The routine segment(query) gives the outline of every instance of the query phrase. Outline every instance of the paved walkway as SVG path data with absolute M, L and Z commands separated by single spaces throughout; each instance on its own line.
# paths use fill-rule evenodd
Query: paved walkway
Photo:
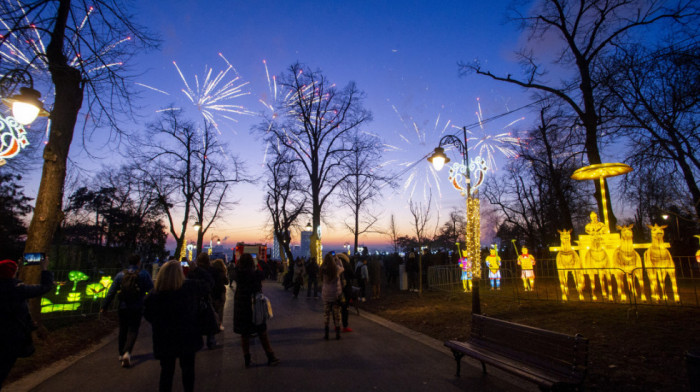
M 322 303 L 320 299 L 315 300 L 300 296 L 296 301 L 275 282 L 265 282 L 264 292 L 270 297 L 275 315 L 268 325 L 272 346 L 281 362 L 277 367 L 268 367 L 263 349 L 257 341 L 251 348 L 253 362 L 260 364 L 248 369 L 244 369 L 239 337 L 232 332 L 232 294 L 229 290 L 224 319 L 226 331 L 216 336 L 222 347 L 212 350 L 203 349 L 196 356 L 196 389 L 202 391 L 236 390 L 241 391 L 422 391 L 535 391 L 535 387 L 512 378 L 494 369 L 484 376 L 479 363 L 464 358 L 461 378 L 455 377 L 455 362 L 450 352 L 440 342 L 387 321 L 379 317 L 365 313 L 359 316 L 351 312 L 350 324 L 355 332 L 342 334 L 341 340 L 323 341 Z M 144 322 L 132 358 L 133 367 L 122 370 L 117 359 L 116 339 L 112 337 L 101 347 L 59 369 L 47 369 L 45 373 L 34 374 L 5 387 L 5 391 L 65 391 L 76 392 L 99 391 L 156 391 L 158 385 L 159 363 L 152 355 L 150 323 Z M 181 391 L 179 368 L 175 376 L 175 391 Z

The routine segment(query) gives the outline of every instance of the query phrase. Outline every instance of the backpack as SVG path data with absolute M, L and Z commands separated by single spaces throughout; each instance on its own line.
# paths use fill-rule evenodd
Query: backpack
M 141 290 L 138 283 L 138 279 L 139 275 L 138 271 L 134 270 L 127 270 L 129 269 L 123 271 L 123 275 L 121 280 L 118 298 L 122 301 L 128 303 L 133 303 L 139 300 L 141 296 Z
M 271 304 L 269 300 L 262 292 L 255 294 L 252 298 L 253 316 L 252 321 L 254 325 L 258 326 L 266 323 L 266 321 L 273 318 L 273 314 Z

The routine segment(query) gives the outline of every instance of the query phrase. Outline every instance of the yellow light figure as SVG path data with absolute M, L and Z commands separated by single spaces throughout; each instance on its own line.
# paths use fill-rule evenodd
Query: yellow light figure
M 461 269 L 462 273 L 461 274 L 461 279 L 463 287 L 464 292 L 468 292 L 471 291 L 472 271 L 472 263 L 467 257 L 463 257 L 459 259 L 458 265 Z
M 651 294 L 651 298 L 658 303 L 662 297 L 664 301 L 668 300 L 666 289 L 665 280 L 667 276 L 670 278 L 672 286 L 672 293 L 675 302 L 680 302 L 676 280 L 675 267 L 670 253 L 666 247 L 663 240 L 665 225 L 661 226 L 656 225 L 647 225 L 651 230 L 651 236 L 652 240 L 651 245 L 644 253 L 644 264 L 647 270 L 650 283 Z
M 489 277 L 491 286 L 491 290 L 500 290 L 500 285 L 501 275 L 500 271 L 501 263 L 501 259 L 498 253 L 498 249 L 497 245 L 493 245 L 493 246 L 489 251 L 490 254 L 485 258 L 487 268 L 489 269 Z
M 591 296 L 594 301 L 598 299 L 595 290 L 600 289 L 603 298 L 608 297 L 612 301 L 612 294 L 610 288 L 610 278 L 606 276 L 609 273 L 610 259 L 603 245 L 603 236 L 600 234 L 596 234 L 591 237 L 591 246 L 585 254 L 583 265 L 588 270 L 591 284 Z
M 523 279 L 524 287 L 525 291 L 533 291 L 534 287 L 534 281 L 535 277 L 534 272 L 535 258 L 528 253 L 528 248 L 524 246 L 521 249 L 521 254 L 517 260 L 517 264 L 521 266 L 521 278 Z
M 603 222 L 609 232 L 609 226 L 607 206 L 607 198 L 605 192 L 605 178 L 616 176 L 628 173 L 634 170 L 629 166 L 622 163 L 603 163 L 586 166 L 578 169 L 571 175 L 571 179 L 580 180 L 599 180 L 602 208 L 604 216 Z
M 644 290 L 644 284 L 642 262 L 641 258 L 635 248 L 633 241 L 633 224 L 625 226 L 617 226 L 618 231 L 620 231 L 621 240 L 619 245 L 614 252 L 612 262 L 613 273 L 617 283 L 617 293 L 622 301 L 626 301 L 627 297 L 622 287 L 626 279 L 628 287 L 628 292 L 632 295 L 636 296 L 641 294 L 641 300 L 646 303 L 646 296 Z M 635 277 L 638 282 L 640 287 L 639 293 L 637 292 L 635 282 Z
M 571 274 L 576 291 L 578 292 L 579 300 L 583 300 L 583 289 L 585 282 L 584 273 L 580 270 L 583 267 L 581 259 L 576 251 L 579 248 L 571 245 L 571 230 L 558 231 L 560 235 L 561 247 L 550 248 L 550 251 L 557 251 L 556 263 L 560 285 L 562 293 L 562 300 L 567 301 L 569 294 L 569 276 Z

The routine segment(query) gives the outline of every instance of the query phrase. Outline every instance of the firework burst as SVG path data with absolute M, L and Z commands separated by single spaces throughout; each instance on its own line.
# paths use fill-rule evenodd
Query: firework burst
M 438 145 L 440 140 L 451 128 L 451 121 L 441 119 L 441 114 L 437 115 L 434 121 L 424 121 L 419 124 L 412 116 L 405 116 L 401 115 L 395 105 L 390 103 L 392 109 L 397 116 L 401 123 L 401 128 L 394 132 L 393 140 L 384 144 L 385 156 L 389 159 L 380 166 L 395 166 L 399 168 L 399 172 L 402 176 L 400 182 L 404 195 L 411 199 L 422 197 L 426 202 L 435 190 L 438 196 L 435 200 L 439 209 L 439 202 L 442 197 L 439 174 L 430 164 L 424 164 L 429 152 Z M 420 156 L 416 159 L 419 154 L 427 154 L 424 156 Z M 451 149 L 448 145 L 445 149 Z
M 478 122 L 472 130 L 467 129 L 467 138 L 469 149 L 477 152 L 486 162 L 487 167 L 492 170 L 497 170 L 496 155 L 501 154 L 507 158 L 517 157 L 517 151 L 514 149 L 521 144 L 520 138 L 514 136 L 508 129 L 526 118 L 522 117 L 512 121 L 502 128 L 500 133 L 492 134 L 486 128 L 486 123 L 492 120 L 484 117 L 479 98 L 477 98 L 477 109 L 476 115 Z M 453 128 L 461 128 L 453 125 Z

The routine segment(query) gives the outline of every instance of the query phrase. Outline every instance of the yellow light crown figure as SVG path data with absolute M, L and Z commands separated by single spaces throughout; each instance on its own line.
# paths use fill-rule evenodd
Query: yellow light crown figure
M 571 234 L 572 230 L 567 230 L 559 231 L 561 242 L 561 246 L 557 248 L 549 248 L 553 251 L 558 251 L 556 258 L 556 263 L 562 296 L 562 301 L 567 301 L 569 294 L 569 273 L 572 276 L 575 288 L 578 293 L 579 300 L 584 300 L 583 291 L 585 280 L 584 275 L 581 270 L 582 266 L 582 262 L 576 250 L 578 247 L 571 246 Z
M 501 259 L 498 253 L 498 247 L 494 244 L 492 248 L 489 249 L 490 254 L 486 258 L 486 264 L 489 271 L 489 277 L 491 285 L 491 290 L 500 290 L 501 272 L 500 274 Z
M 620 244 L 614 252 L 612 262 L 613 271 L 617 284 L 617 293 L 623 302 L 628 299 L 622 288 L 625 279 L 627 280 L 629 296 L 636 296 L 640 294 L 642 302 L 646 302 L 646 296 L 644 290 L 644 284 L 642 262 L 641 257 L 634 248 L 632 227 L 635 225 L 631 224 L 626 226 L 617 226 L 621 237 Z M 635 278 L 637 279 L 640 288 L 639 292 L 636 291 Z
M 462 284 L 464 292 L 468 292 L 471 291 L 472 271 L 472 264 L 470 260 L 465 257 L 459 258 L 458 266 L 462 269 L 461 278 Z
M 647 225 L 651 230 L 651 235 L 652 241 L 651 246 L 644 252 L 644 264 L 647 270 L 650 283 L 651 293 L 651 298 L 658 303 L 662 297 L 664 301 L 668 300 L 666 291 L 665 278 L 669 275 L 672 286 L 672 292 L 675 302 L 680 302 L 676 280 L 675 267 L 670 253 L 666 247 L 663 240 L 665 225 L 661 226 L 656 225 Z
M 535 279 L 534 270 L 535 260 L 534 256 L 530 255 L 527 247 L 523 246 L 521 249 L 521 253 L 517 260 L 517 264 L 521 266 L 522 271 L 521 274 L 521 278 L 523 279 L 524 287 L 525 291 L 533 291 L 534 287 L 534 277 Z

